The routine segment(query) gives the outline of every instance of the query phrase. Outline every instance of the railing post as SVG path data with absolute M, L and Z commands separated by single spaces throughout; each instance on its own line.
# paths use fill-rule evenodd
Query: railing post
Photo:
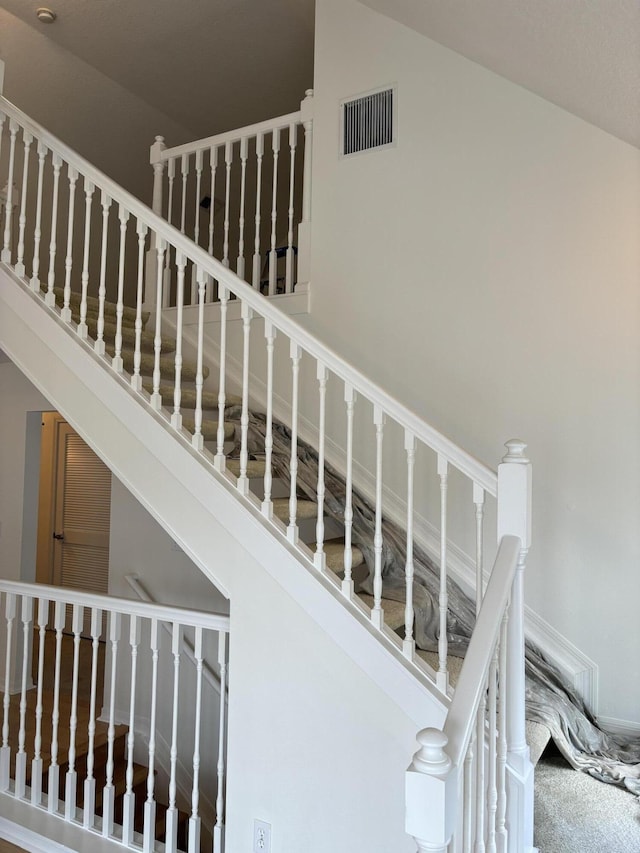
M 504 535 L 514 535 L 520 538 L 522 544 L 511 595 L 507 636 L 507 685 L 506 708 L 507 756 L 507 822 L 514 852 L 529 853 L 533 850 L 533 769 L 526 740 L 525 723 L 525 649 L 524 626 L 524 571 L 526 558 L 531 542 L 532 471 L 530 462 L 525 455 L 526 444 L 515 439 L 506 443 L 507 453 L 498 468 L 498 505 L 497 528 L 498 542 Z
M 162 159 L 162 153 L 166 147 L 163 136 L 156 136 L 153 144 L 150 148 L 150 161 L 153 171 L 153 187 L 152 206 L 153 212 L 162 217 L 163 193 L 164 163 Z M 145 286 L 143 306 L 146 311 L 153 311 L 155 307 L 156 291 L 156 233 L 151 231 L 150 245 L 146 255 L 145 278 Z
M 406 799 L 405 830 L 416 842 L 419 853 L 445 853 L 454 831 L 456 814 L 457 780 L 457 769 L 445 751 L 448 741 L 446 734 L 438 729 L 428 728 L 418 732 L 417 739 L 420 747 L 406 773 Z
M 302 217 L 299 224 L 297 238 L 298 246 L 297 279 L 295 287 L 296 292 L 308 292 L 310 280 L 311 228 L 311 199 L 312 165 L 313 115 L 313 89 L 307 89 L 301 104 L 301 119 L 304 129 L 305 144 L 304 149 Z

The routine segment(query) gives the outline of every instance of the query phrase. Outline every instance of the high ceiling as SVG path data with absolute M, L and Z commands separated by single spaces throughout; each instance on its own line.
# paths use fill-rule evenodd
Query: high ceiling
M 59 19 L 52 25 L 43 25 L 35 18 L 36 0 L 0 0 L 0 5 L 194 133 L 204 135 L 294 109 L 313 78 L 314 0 L 49 0 Z M 640 0 L 361 0 L 367 4 L 640 148 Z

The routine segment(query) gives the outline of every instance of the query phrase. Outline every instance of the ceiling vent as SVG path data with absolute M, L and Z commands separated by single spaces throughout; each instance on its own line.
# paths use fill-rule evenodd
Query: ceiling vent
M 369 150 L 382 148 L 395 144 L 395 87 L 378 90 L 341 103 L 341 155 L 347 156 Z

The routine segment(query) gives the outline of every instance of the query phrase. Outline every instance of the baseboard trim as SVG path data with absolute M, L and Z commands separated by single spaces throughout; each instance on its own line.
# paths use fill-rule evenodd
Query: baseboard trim
M 614 735 L 621 735 L 635 738 L 640 737 L 640 722 L 625 720 L 613 717 L 597 715 L 597 719 L 598 723 L 603 730 Z

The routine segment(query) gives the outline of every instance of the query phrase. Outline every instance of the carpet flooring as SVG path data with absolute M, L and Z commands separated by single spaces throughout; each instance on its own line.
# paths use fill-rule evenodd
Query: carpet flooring
M 584 773 L 573 770 L 560 754 L 552 754 L 542 758 L 536 766 L 535 777 L 535 821 L 534 842 L 541 853 L 638 853 L 640 849 L 640 800 L 625 789 L 617 786 L 604 784 Z

